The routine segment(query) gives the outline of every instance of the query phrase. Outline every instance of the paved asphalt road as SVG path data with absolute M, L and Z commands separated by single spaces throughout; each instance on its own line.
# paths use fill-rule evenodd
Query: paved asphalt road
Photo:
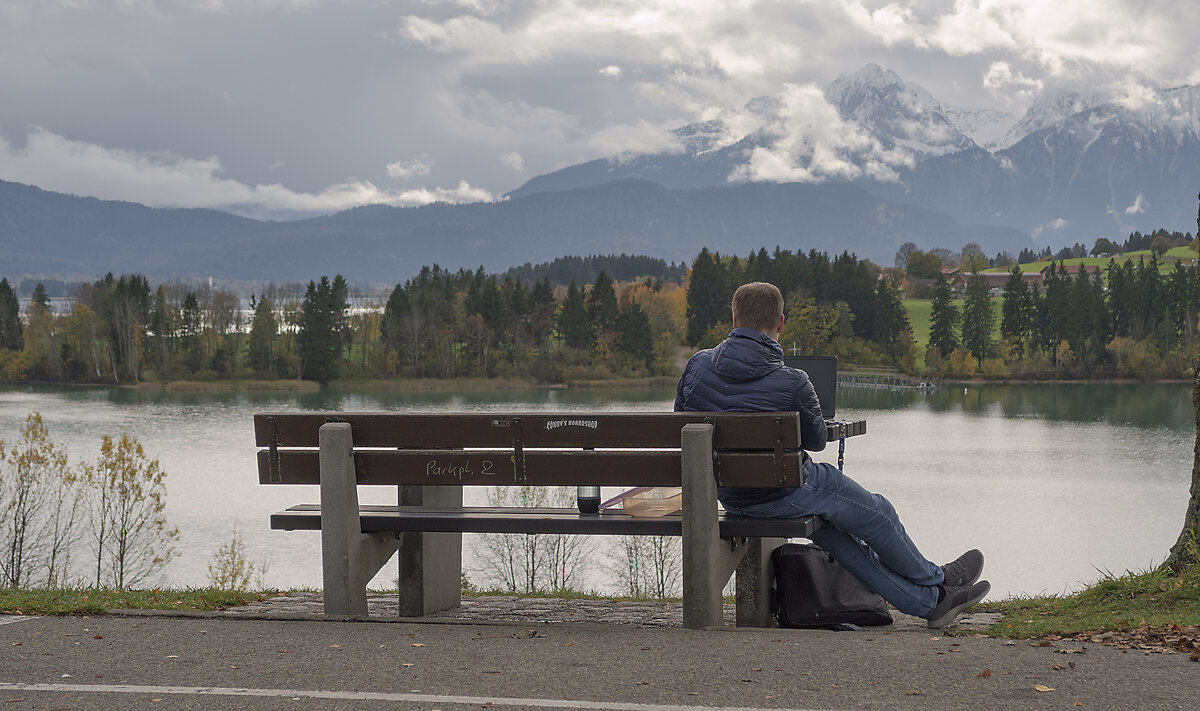
M 189 616 L 0 617 L 0 709 L 362 709 L 393 708 L 456 711 L 469 708 L 664 711 L 676 709 L 1200 709 L 1200 665 L 1184 655 L 1143 654 L 1094 644 L 1058 643 L 1047 648 L 983 638 L 942 636 L 927 630 L 906 629 L 841 632 L 778 630 L 694 631 L 583 623 L 548 625 L 496 624 L 237 619 Z

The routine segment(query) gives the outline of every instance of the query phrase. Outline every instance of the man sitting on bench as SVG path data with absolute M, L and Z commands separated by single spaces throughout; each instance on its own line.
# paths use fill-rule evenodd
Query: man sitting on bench
M 718 498 L 728 512 L 749 517 L 783 518 L 819 515 L 829 522 L 810 537 L 870 589 L 880 595 L 901 612 L 925 619 L 930 628 L 941 628 L 988 595 L 990 583 L 979 580 L 983 565 L 983 554 L 974 549 L 942 567 L 925 559 L 907 534 L 892 504 L 881 495 L 870 493 L 832 465 L 812 461 L 802 449 L 804 483 L 798 488 L 718 488 Z M 678 383 L 675 411 L 799 411 L 803 450 L 822 451 L 828 434 L 818 399 L 806 373 L 783 365 L 783 351 L 777 340 L 784 326 L 783 298 L 777 286 L 757 281 L 737 288 L 732 301 L 733 331 L 720 345 L 692 355 Z

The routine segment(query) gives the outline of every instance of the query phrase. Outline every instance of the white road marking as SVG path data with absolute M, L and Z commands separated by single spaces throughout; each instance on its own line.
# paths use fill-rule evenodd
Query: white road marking
M 0 625 L 12 624 L 33 619 L 35 617 L 28 616 L 2 615 L 4 616 L 0 616 Z
M 339 700 L 351 700 L 468 705 L 479 707 L 490 703 L 493 707 L 518 706 L 563 709 L 587 709 L 597 711 L 766 711 L 760 707 L 740 707 L 689 705 L 673 705 L 615 702 L 529 698 L 479 697 L 435 694 L 241 688 L 83 684 L 31 684 L 0 681 L 0 690 L 36 692 L 58 692 L 148 694 L 156 696 L 175 695 L 308 698 Z M 770 711 L 804 711 L 799 709 L 773 709 Z

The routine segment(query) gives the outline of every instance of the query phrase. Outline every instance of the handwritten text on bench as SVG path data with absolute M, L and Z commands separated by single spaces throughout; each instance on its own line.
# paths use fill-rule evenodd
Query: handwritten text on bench
M 430 459 L 425 466 L 426 475 L 432 477 L 450 477 L 461 480 L 465 477 L 469 478 L 475 474 L 470 461 L 457 464 L 452 462 L 448 463 Z M 490 460 L 482 460 L 479 474 L 486 476 L 495 476 L 494 462 Z

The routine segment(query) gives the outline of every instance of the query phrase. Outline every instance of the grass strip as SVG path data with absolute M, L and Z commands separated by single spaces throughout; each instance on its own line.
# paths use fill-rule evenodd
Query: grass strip
M 981 605 L 980 609 L 1003 612 L 1005 617 L 982 633 L 999 637 L 1028 638 L 1101 630 L 1116 630 L 1144 627 L 1187 627 L 1200 625 L 1200 563 L 1176 574 L 1168 570 L 1153 570 L 1116 576 L 1106 571 L 1101 580 L 1085 590 L 1064 596 L 1018 598 Z

